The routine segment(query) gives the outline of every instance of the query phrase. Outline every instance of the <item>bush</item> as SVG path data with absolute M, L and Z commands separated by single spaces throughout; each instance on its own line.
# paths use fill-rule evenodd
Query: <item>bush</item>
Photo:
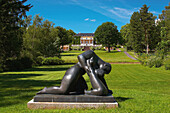
M 141 63 L 141 64 L 145 66 L 149 66 L 150 68 L 154 66 L 157 68 L 162 66 L 163 65 L 163 61 L 162 57 L 154 56 L 152 55 L 150 56 L 146 54 L 141 54 L 143 55 L 139 56 L 139 60 Z
M 3 68 L 4 68 L 4 71 L 15 71 L 22 70 L 27 68 L 31 68 L 32 66 L 33 61 L 28 57 L 24 57 L 17 59 L 18 58 L 13 58 L 6 60 L 5 64 Z
M 2 65 L 1 63 L 0 66 L 0 72 L 3 72 Z
M 100 51 L 101 50 L 105 51 L 105 48 L 104 47 L 101 47 Z
M 44 58 L 42 62 L 43 65 L 53 65 L 64 64 L 64 61 L 61 59 L 57 57 L 47 57 L 49 58 Z
M 95 49 L 95 47 L 91 46 L 90 49 L 94 51 Z
M 170 58 L 167 58 L 165 61 L 164 65 L 166 70 L 170 70 Z
M 36 60 L 36 65 L 42 65 L 42 63 L 44 59 L 44 57 L 42 56 L 38 56 Z
M 121 48 L 121 46 L 120 45 L 116 45 L 116 48 Z
M 154 62 L 154 66 L 157 68 L 162 66 L 163 64 L 163 59 L 160 57 L 156 57 Z
M 72 46 L 71 49 L 74 50 L 81 50 L 81 47 L 79 46 Z

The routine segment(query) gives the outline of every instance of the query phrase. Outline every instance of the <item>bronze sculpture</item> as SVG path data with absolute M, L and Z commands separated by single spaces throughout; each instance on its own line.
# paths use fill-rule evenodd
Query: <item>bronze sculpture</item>
M 111 65 L 110 64 L 105 62 L 96 55 L 92 50 L 89 50 L 79 55 L 78 58 L 79 62 L 66 71 L 66 72 L 61 82 L 61 86 L 59 87 L 55 87 L 45 88 L 37 93 L 38 94 L 63 94 L 67 95 L 70 94 L 84 94 L 91 95 L 104 96 L 110 94 L 108 93 L 112 94 L 112 91 L 108 89 L 108 87 L 104 78 L 104 74 L 106 74 L 110 73 L 111 69 Z M 86 72 L 87 73 L 90 79 L 93 89 L 90 90 L 92 91 L 87 91 L 88 88 L 83 76 Z

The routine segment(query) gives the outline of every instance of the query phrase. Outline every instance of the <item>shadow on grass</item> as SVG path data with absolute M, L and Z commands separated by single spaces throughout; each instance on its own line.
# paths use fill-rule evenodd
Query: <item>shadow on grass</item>
M 14 79 L 23 78 L 27 78 L 35 76 L 41 76 L 44 74 L 3 74 L 1 75 L 0 73 L 0 82 L 2 80 L 3 83 L 4 79 L 6 81 Z
M 27 80 L 21 80 L 17 78 L 26 78 L 34 76 L 40 76 L 43 74 L 5 74 L 0 76 L 0 101 L 0 107 L 12 106 L 13 105 L 19 104 L 25 102 L 27 102 L 32 99 L 35 94 L 39 91 L 45 87 L 58 86 L 60 86 L 61 82 L 61 79 L 55 80 L 35 80 L 31 79 Z
M 131 99 L 133 98 L 131 98 L 119 97 L 114 97 L 117 102 L 120 102 L 125 101 Z
M 68 54 L 66 55 L 60 55 L 63 56 L 78 56 L 75 54 Z
M 58 67 L 56 68 L 32 68 L 21 71 L 21 72 L 32 71 L 65 71 L 71 67 L 65 68 L 66 67 L 61 68 L 63 67 Z
M 118 53 L 123 51 L 110 51 L 110 53 Z M 108 53 L 109 53 L 109 52 L 108 51 Z

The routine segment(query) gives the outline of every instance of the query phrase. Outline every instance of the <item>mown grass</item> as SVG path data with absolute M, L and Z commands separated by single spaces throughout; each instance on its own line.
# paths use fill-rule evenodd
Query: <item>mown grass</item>
M 61 112 L 65 113 L 66 112 L 83 112 L 81 113 L 87 112 L 91 113 L 92 112 L 104 112 L 102 113 L 109 112 L 107 113 L 116 112 L 125 113 L 129 112 L 136 113 L 169 113 L 170 111 L 169 106 L 170 108 L 170 87 L 169 89 L 170 83 L 170 71 L 165 70 L 162 68 L 151 68 L 145 67 L 139 64 L 112 64 L 112 70 L 110 74 L 105 76 L 107 82 L 110 89 L 113 90 L 113 95 L 119 104 L 119 108 L 113 109 L 99 108 L 101 109 L 66 109 L 44 110 L 31 110 L 27 108 L 27 102 L 31 100 L 36 93 L 40 90 L 45 87 L 55 86 L 59 86 L 62 78 L 66 70 L 72 66 L 72 65 L 45 66 L 38 67 L 18 72 L 5 72 L 0 74 L 0 113 L 16 113 L 14 112 L 21 113 L 32 113 Z M 86 79 L 89 86 L 91 86 L 87 75 L 84 75 L 85 79 Z
M 119 52 L 116 50 L 111 51 L 110 53 L 106 51 L 97 50 L 93 51 L 102 59 L 107 62 L 140 62 L 136 60 L 134 60 L 132 59 L 127 56 L 123 51 Z M 78 62 L 77 57 L 78 55 L 84 52 L 85 51 L 69 51 L 67 52 L 61 53 L 61 58 L 67 62 L 70 63 L 74 63 Z

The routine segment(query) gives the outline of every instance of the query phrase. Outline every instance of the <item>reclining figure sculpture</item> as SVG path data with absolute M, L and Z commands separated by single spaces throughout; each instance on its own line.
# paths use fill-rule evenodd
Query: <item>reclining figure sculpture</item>
M 111 70 L 111 66 L 110 64 L 105 62 L 96 55 L 92 50 L 88 50 L 78 56 L 78 58 L 79 62 L 66 71 L 66 72 L 61 82 L 61 86 L 60 87 L 54 86 L 56 87 L 45 88 L 37 93 L 38 94 L 57 94 L 61 95 L 78 94 L 96 95 L 99 96 L 105 96 L 109 94 L 112 94 L 112 91 L 108 89 L 108 87 L 104 78 L 104 74 L 109 74 Z M 90 79 L 93 89 L 92 89 L 89 91 L 87 91 L 88 87 L 85 80 L 84 80 L 83 76 L 86 72 L 87 73 Z

